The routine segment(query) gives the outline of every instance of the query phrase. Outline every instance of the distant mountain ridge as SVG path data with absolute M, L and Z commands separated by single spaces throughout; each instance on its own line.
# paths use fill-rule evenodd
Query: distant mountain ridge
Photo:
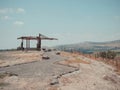
M 89 41 L 86 43 L 97 44 L 116 44 L 114 43 L 119 44 L 120 44 L 120 40 L 115 40 L 113 41 L 100 42 L 89 42 Z
M 57 46 L 54 48 L 61 50 L 69 51 L 73 50 L 85 53 L 90 52 L 100 51 L 113 50 L 118 50 L 119 49 L 120 51 L 120 40 L 116 40 L 112 41 L 100 42 L 92 42 L 88 41 L 81 43 L 72 44 L 62 45 Z

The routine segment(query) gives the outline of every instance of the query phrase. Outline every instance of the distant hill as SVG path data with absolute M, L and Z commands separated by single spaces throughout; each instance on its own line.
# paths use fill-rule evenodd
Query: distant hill
M 120 40 L 116 40 L 112 41 L 100 42 L 92 42 L 88 41 L 81 43 L 71 44 L 65 45 L 61 45 L 54 47 L 57 49 L 67 51 L 76 51 L 86 53 L 90 53 L 102 51 L 111 50 L 120 50 Z

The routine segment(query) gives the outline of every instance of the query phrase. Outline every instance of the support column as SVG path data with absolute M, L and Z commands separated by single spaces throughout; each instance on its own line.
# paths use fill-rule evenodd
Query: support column
M 21 45 L 21 50 L 24 50 L 23 44 L 23 40 L 22 38 Z
M 27 51 L 30 47 L 30 40 L 26 39 L 26 49 Z
M 41 52 L 41 38 L 39 41 L 39 48 Z
M 40 37 L 37 41 L 37 50 L 40 50 L 41 52 L 41 39 Z

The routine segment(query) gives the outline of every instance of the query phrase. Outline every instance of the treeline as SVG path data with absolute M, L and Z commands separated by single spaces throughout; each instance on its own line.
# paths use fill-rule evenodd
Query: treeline
M 109 64 L 115 65 L 114 66 L 118 69 L 116 70 L 120 71 L 120 56 L 117 56 L 117 53 L 113 51 L 112 51 L 108 50 L 110 51 L 105 51 L 97 53 L 94 55 L 97 60 L 103 60 L 105 62 Z M 103 59 L 101 59 L 101 58 L 102 58 Z
M 109 51 L 111 50 L 107 51 L 100 52 L 96 54 L 95 55 L 96 58 L 100 57 L 106 59 L 114 59 L 116 57 L 117 53 L 113 51 Z

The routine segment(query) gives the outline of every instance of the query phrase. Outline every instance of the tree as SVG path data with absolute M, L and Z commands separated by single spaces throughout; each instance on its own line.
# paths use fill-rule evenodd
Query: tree
M 105 52 L 100 52 L 99 55 L 100 57 L 108 59 L 114 59 L 116 57 L 116 53 L 114 51 L 110 51 L 110 50 L 106 52 L 104 51 Z
M 100 57 L 105 58 L 106 58 L 107 54 L 106 52 L 100 52 L 99 55 Z
M 113 51 L 107 51 L 107 58 L 110 59 L 114 59 L 116 57 L 116 53 Z

